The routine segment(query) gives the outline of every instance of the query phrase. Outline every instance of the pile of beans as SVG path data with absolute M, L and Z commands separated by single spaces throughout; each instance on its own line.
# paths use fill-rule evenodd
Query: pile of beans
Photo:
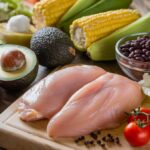
M 143 36 L 137 37 L 137 39 L 128 41 L 124 44 L 120 46 L 120 52 L 125 56 L 133 60 L 141 61 L 142 62 L 146 62 L 150 61 L 150 36 L 147 35 Z

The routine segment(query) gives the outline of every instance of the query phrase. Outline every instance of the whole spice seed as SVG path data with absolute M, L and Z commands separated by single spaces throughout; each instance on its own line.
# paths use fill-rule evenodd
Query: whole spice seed
M 114 139 L 112 135 L 110 134 L 106 135 L 108 136 L 108 140 L 107 141 L 109 142 L 113 142 L 114 144 Z
M 116 144 L 121 145 L 120 142 L 119 137 L 115 137 L 117 138 L 115 140 Z
M 83 144 L 88 148 L 96 146 L 94 145 L 96 144 L 100 146 L 104 149 L 108 149 L 105 147 L 110 145 L 109 144 L 113 143 L 114 144 L 118 144 L 116 145 L 121 146 L 120 142 L 119 137 L 112 137 L 114 136 L 109 133 L 105 136 L 102 137 L 100 141 L 99 137 L 99 133 L 100 135 L 101 133 L 99 130 L 91 133 L 90 132 L 90 136 L 93 138 L 90 140 L 86 140 L 86 137 L 84 136 L 80 136 L 77 140 L 76 138 L 75 143 L 79 144 Z
M 120 46 L 120 51 L 123 55 L 132 59 L 133 60 L 141 61 L 142 62 L 146 62 L 150 61 L 150 36 L 146 35 L 147 36 L 137 37 L 137 39 L 129 41 L 128 41 L 124 44 Z
M 78 137 L 80 138 L 75 139 L 75 143 L 78 143 L 85 140 L 85 137 L 83 136 Z
M 76 138 L 75 143 L 78 143 L 80 141 L 77 139 Z
M 84 141 L 84 145 L 88 147 L 94 146 L 94 141 Z
M 97 135 L 100 135 L 102 133 L 99 131 L 100 130 L 96 131 Z
M 84 142 L 85 145 L 89 145 L 89 142 L 87 141 Z
M 99 139 L 97 142 L 98 145 L 101 145 L 101 141 Z
M 103 137 L 102 139 L 105 143 L 106 141 L 106 137 Z
M 93 145 L 94 143 L 94 141 L 90 141 L 90 144 Z
M 93 133 L 90 133 L 90 135 L 93 139 L 97 140 L 98 137 L 96 133 L 95 132 L 91 132 Z
M 100 147 L 105 148 L 105 144 L 104 143 L 100 145 L 102 146 Z
M 107 134 L 108 137 L 114 137 L 110 134 Z
M 110 141 L 108 142 L 110 142 L 114 143 L 114 139 L 112 138 L 108 140 Z
M 80 136 L 78 139 L 81 141 L 85 139 L 85 137 L 84 136 Z

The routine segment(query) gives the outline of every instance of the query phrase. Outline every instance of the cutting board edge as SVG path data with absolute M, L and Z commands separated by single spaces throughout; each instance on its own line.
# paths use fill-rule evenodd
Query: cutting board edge
M 9 150 L 16 150 L 16 146 L 18 145 L 22 148 L 19 148 L 19 150 L 27 150 L 29 149 L 28 145 L 27 148 L 25 143 L 26 143 L 30 145 L 34 145 L 36 147 L 32 149 L 30 147 L 30 150 L 37 150 L 36 148 L 38 145 L 38 150 L 45 150 L 49 150 L 50 147 L 52 150 L 74 150 L 73 148 L 69 147 L 66 146 L 61 144 L 54 141 L 48 140 L 49 139 L 44 139 L 35 135 L 28 133 L 25 132 L 7 124 L 7 120 L 15 113 L 16 113 L 16 107 L 18 103 L 18 100 L 16 100 L 13 104 L 8 107 L 1 115 L 0 113 L 0 146 L 1 146 L 8 149 Z M 31 136 L 30 137 L 30 138 L 27 137 Z M 32 142 L 31 140 L 32 138 Z M 7 143 L 6 141 L 7 139 Z M 15 141 L 15 145 L 14 143 Z M 42 147 L 40 146 L 44 146 Z M 41 147 L 41 149 L 39 148 Z

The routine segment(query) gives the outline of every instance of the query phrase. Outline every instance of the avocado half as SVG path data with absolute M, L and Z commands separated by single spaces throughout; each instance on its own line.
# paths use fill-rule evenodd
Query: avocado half
M 35 29 L 31 24 L 29 33 L 21 33 L 11 32 L 6 30 L 6 23 L 1 23 L 0 26 L 0 40 L 1 40 L 8 44 L 13 44 L 20 45 L 28 47 L 30 47 L 30 41 L 34 32 L 35 32 Z
M 1 57 L 4 51 L 5 53 L 6 49 L 8 51 L 14 49 L 16 49 L 22 52 L 24 55 L 26 59 L 26 63 L 24 67 L 19 70 L 12 72 L 7 72 L 3 70 L 1 64 L 0 67 L 0 86 L 6 88 L 4 89 L 13 90 L 19 89 L 19 90 L 24 88 L 31 84 L 33 82 L 37 75 L 38 69 L 38 63 L 37 58 L 34 52 L 31 50 L 25 47 L 16 45 L 6 44 L 4 45 L 0 45 L 0 62 L 2 57 Z

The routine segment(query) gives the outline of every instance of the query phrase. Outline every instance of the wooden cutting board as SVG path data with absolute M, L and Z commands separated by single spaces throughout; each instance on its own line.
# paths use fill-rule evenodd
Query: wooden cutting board
M 85 146 L 76 144 L 73 139 L 54 140 L 48 137 L 46 133 L 46 128 L 48 121 L 49 120 L 43 120 L 35 122 L 30 123 L 26 123 L 20 120 L 17 113 L 16 108 L 18 101 L 16 101 L 1 114 L 0 115 L 0 147 L 3 147 L 8 149 L 9 150 L 89 150 L 87 149 L 96 150 L 101 150 L 105 149 L 100 146 L 96 145 L 90 148 L 88 148 Z M 99 136 L 99 139 L 101 139 L 109 133 L 113 135 L 115 137 L 119 137 L 121 145 L 115 144 L 106 144 L 106 149 L 111 150 L 150 150 L 150 143 L 143 147 L 139 148 L 134 148 L 129 145 L 124 138 L 123 133 L 123 131 L 125 124 L 124 124 L 118 128 L 111 130 L 103 130 Z M 94 63 L 92 61 L 86 60 L 81 56 L 81 57 L 77 57 L 77 61 L 76 59 L 74 63 L 95 64 L 102 67 L 108 71 L 122 74 L 116 62 Z M 142 14 L 149 12 L 150 8 L 150 0 L 134 0 L 133 6 L 131 6 L 140 10 Z M 40 70 L 36 81 L 38 81 L 42 78 L 48 73 L 44 70 L 40 68 Z M 147 98 L 144 102 L 143 106 L 147 106 L 150 107 L 150 99 Z M 85 138 L 89 139 L 89 135 Z
M 89 148 L 84 145 L 80 145 L 75 143 L 74 140 L 76 139 L 64 139 L 54 140 L 48 137 L 46 131 L 48 120 L 43 120 L 29 123 L 21 121 L 18 116 L 18 114 L 16 110 L 16 106 L 18 105 L 18 101 L 17 101 L 13 104 L 6 110 L 0 115 L 0 146 L 1 146 L 8 149 L 9 150 L 89 150 L 87 149 L 96 150 L 101 150 L 105 149 L 96 144 L 93 146 Z M 108 133 L 109 134 L 113 135 L 113 137 L 119 137 L 120 141 L 120 145 L 116 144 L 107 143 L 106 145 L 106 149 L 109 150 L 150 150 L 150 143 L 143 147 L 137 148 L 131 147 L 124 138 L 123 134 L 123 130 L 125 125 L 125 123 L 118 128 L 109 130 L 105 130 L 101 131 L 101 134 L 97 138 L 101 140 L 105 135 L 106 137 Z M 143 104 L 145 106 L 150 107 L 150 98 L 146 98 L 146 99 Z M 90 136 L 86 136 L 87 139 L 91 139 Z

